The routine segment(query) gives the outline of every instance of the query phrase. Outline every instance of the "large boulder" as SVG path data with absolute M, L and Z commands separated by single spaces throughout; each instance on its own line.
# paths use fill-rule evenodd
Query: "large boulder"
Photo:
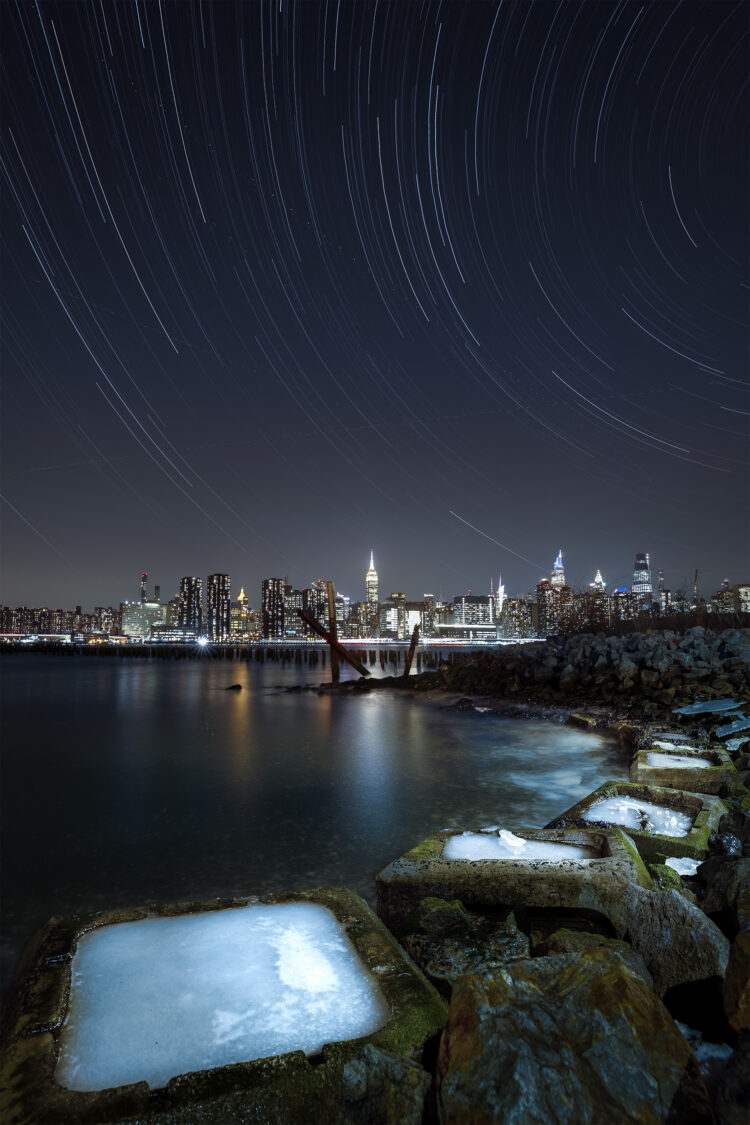
M 422 1125 L 425 1097 L 431 1081 L 430 1075 L 415 1062 L 367 1043 L 362 1051 L 345 1065 L 342 1078 L 342 1111 L 337 1125 Z
M 496 973 L 488 972 L 463 977 L 455 986 L 438 1059 L 439 1103 L 443 1125 L 495 1122 L 510 1125 L 595 1125 L 612 1122 L 646 1125 L 679 1121 L 712 1122 L 709 1099 L 694 1056 L 666 1008 L 638 975 L 619 956 L 602 948 L 577 954 L 557 955 L 516 962 Z
M 675 890 L 652 892 L 631 884 L 627 889 L 625 900 L 629 941 L 634 951 L 640 953 L 653 979 L 655 991 L 661 996 L 670 988 L 688 983 L 723 977 L 729 956 L 729 942 L 719 929 L 704 913 Z

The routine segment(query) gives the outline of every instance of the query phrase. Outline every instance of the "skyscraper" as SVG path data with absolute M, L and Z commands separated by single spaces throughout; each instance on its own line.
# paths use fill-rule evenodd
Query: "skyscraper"
M 371 636 L 377 636 L 380 628 L 379 615 L 379 588 L 378 575 L 374 567 L 374 554 L 371 550 L 370 565 L 365 577 L 366 589 L 366 597 L 363 616 L 366 620 L 365 627 Z
M 306 592 L 292 587 L 289 583 L 285 581 L 283 594 L 284 610 L 284 636 L 295 639 L 303 639 L 309 631 L 309 628 L 299 615 L 298 610 L 305 608 L 305 598 Z
M 262 636 L 269 639 L 284 638 L 284 588 L 286 583 L 284 578 L 267 578 L 262 581 Z
M 140 602 L 144 604 L 147 600 L 147 584 L 148 572 L 142 572 L 140 582 Z
M 428 593 L 423 594 L 423 606 L 421 626 L 422 636 L 427 637 L 433 636 L 435 632 L 435 599 L 434 594 Z
M 312 581 L 310 587 L 304 591 L 304 608 L 314 615 L 321 625 L 327 628 L 329 623 L 328 600 L 328 588 L 326 580 L 320 578 Z
M 562 549 L 560 549 L 551 573 L 550 583 L 553 589 L 558 589 L 565 586 L 565 576 L 562 555 Z
M 230 614 L 230 626 L 232 637 L 248 638 L 253 631 L 254 623 L 251 609 L 242 586 L 236 601 L 231 603 Z
M 206 593 L 207 613 L 207 631 L 210 639 L 218 642 L 228 640 L 230 635 L 231 598 L 230 593 L 231 584 L 229 575 L 218 573 L 208 576 Z
M 197 636 L 203 634 L 204 624 L 203 593 L 203 583 L 201 577 L 187 576 L 180 579 L 178 599 L 178 614 L 177 623 L 179 628 Z
M 365 577 L 366 587 L 366 603 L 376 606 L 379 599 L 379 588 L 378 575 L 374 567 L 374 553 L 371 551 L 370 565 Z
M 647 553 L 637 553 L 635 559 L 632 588 L 632 592 L 637 596 L 639 604 L 652 601 L 653 592 L 651 576 L 649 554 Z
M 505 588 L 500 573 L 498 576 L 498 582 L 497 591 L 495 595 L 495 620 L 500 621 L 505 600 Z

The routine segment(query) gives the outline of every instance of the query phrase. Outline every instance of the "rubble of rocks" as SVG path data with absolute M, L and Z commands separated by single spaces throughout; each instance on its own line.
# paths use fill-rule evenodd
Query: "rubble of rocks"
M 494 901 L 485 917 L 475 896 L 469 907 L 431 897 L 418 903 L 400 942 L 451 1003 L 433 1072 L 434 1120 L 445 1125 L 480 1121 L 505 1124 L 585 1122 L 711 1123 L 729 1125 L 744 1123 L 750 1103 L 750 837 L 742 824 L 747 822 L 750 737 L 726 743 L 734 768 L 721 793 L 727 812 L 704 844 L 703 863 L 683 877 L 635 836 L 634 841 L 647 865 L 650 885 L 633 876 L 623 890 L 618 925 L 600 912 L 544 910 L 532 923 L 514 901 L 515 914 L 500 918 Z M 633 761 L 656 739 L 671 740 L 677 757 L 686 735 L 677 728 L 635 723 L 629 729 Z M 726 717 L 718 712 L 710 716 L 690 714 L 689 742 L 705 754 L 712 754 L 712 736 Z M 412 865 L 441 863 L 434 837 L 414 849 Z M 405 858 L 387 867 L 386 881 L 398 875 Z M 665 790 L 642 785 L 643 794 L 657 799 Z M 511 937 L 525 928 L 529 948 Z M 481 947 L 484 926 L 494 938 Z M 676 768 L 675 781 L 685 784 L 685 773 Z M 504 931 L 505 946 L 496 937 Z
M 720 633 L 697 626 L 681 634 L 669 631 L 613 636 L 585 634 L 553 639 L 538 643 L 505 646 L 472 653 L 409 680 L 409 687 L 420 691 L 440 690 L 563 705 L 591 702 L 617 710 L 625 709 L 634 716 L 647 719 L 666 718 L 674 708 L 699 698 L 715 699 L 727 696 L 750 703 L 750 629 L 731 629 Z

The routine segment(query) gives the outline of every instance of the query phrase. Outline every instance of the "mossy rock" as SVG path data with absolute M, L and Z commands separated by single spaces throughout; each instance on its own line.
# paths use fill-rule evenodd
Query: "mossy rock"
M 534 956 L 581 953 L 594 949 L 602 949 L 621 955 L 626 963 L 646 981 L 649 986 L 653 987 L 652 979 L 643 959 L 631 946 L 628 942 L 596 933 L 563 928 L 553 932 L 549 937 L 535 947 Z
M 561 1125 L 571 1122 L 639 1122 L 657 1125 L 686 1120 L 707 1125 L 713 1120 L 707 1093 L 694 1056 L 671 1016 L 639 974 L 633 972 L 620 955 L 601 947 L 584 952 L 515 962 L 500 973 L 484 972 L 464 977 L 456 984 L 438 1058 L 438 1085 L 441 1120 L 463 1125 L 481 1121 L 535 1121 Z
M 654 891 L 664 891 L 672 889 L 682 892 L 682 887 L 681 879 L 677 871 L 665 864 L 648 864 L 648 870 L 652 880 Z
M 417 905 L 410 920 L 410 927 L 412 931 L 431 935 L 439 935 L 447 933 L 460 927 L 467 927 L 470 922 L 470 916 L 460 900 L 456 899 L 450 902 L 444 899 L 436 897 L 428 897 L 421 900 Z
M 464 911 L 466 922 L 446 933 L 413 933 L 402 939 L 402 945 L 431 983 L 448 999 L 457 980 L 466 974 L 489 968 L 498 969 L 517 960 L 530 957 L 530 940 L 519 930 L 512 912 L 500 920 L 482 915 L 470 916 Z

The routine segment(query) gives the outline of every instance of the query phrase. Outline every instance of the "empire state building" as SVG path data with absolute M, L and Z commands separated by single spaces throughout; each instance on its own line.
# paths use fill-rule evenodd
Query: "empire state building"
M 371 551 L 370 565 L 365 577 L 366 589 L 366 601 L 368 605 L 377 606 L 379 598 L 379 588 L 378 575 L 374 567 L 374 553 Z

